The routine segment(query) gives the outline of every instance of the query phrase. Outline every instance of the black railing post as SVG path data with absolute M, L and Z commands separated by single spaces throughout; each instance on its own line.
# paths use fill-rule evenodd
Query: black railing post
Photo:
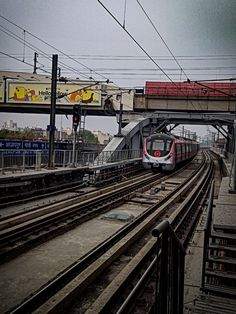
M 157 278 L 158 282 L 156 284 L 155 313 L 168 314 L 182 314 L 183 312 L 184 281 L 184 272 L 185 254 L 185 250 L 180 241 L 177 237 L 174 231 L 167 220 L 164 220 L 157 226 L 152 230 L 152 235 L 157 238 Z
M 204 289 L 205 285 L 205 273 L 206 263 L 208 252 L 208 248 L 210 233 L 210 229 L 212 218 L 213 203 L 214 195 L 214 188 L 215 180 L 212 180 L 210 192 L 209 196 L 207 212 L 205 225 L 204 228 L 204 236 L 203 253 L 202 270 L 201 289 Z
M 161 251 L 162 249 L 160 263 L 161 263 L 160 270 L 160 277 L 159 292 L 157 302 L 158 302 L 157 311 L 158 313 L 167 314 L 167 306 L 168 308 L 167 299 L 169 281 L 167 277 L 169 264 L 168 260 L 169 246 L 168 239 L 169 241 L 168 230 L 168 229 L 162 233 L 161 244 Z

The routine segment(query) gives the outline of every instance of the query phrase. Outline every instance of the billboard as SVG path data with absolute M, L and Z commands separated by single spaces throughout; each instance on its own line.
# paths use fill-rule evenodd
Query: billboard
M 79 104 L 86 107 L 99 107 L 102 105 L 101 100 L 101 86 L 93 83 L 75 84 L 77 83 L 57 83 L 57 96 L 56 105 L 67 105 Z M 42 82 L 11 82 L 13 81 L 7 83 L 7 96 L 6 102 L 9 103 L 30 104 L 34 104 L 49 105 L 51 100 L 51 84 Z

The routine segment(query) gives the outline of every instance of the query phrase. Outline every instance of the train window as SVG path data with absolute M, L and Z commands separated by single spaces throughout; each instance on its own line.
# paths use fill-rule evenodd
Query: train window
M 152 145 L 152 149 L 155 150 L 164 150 L 165 146 L 165 142 L 163 140 L 159 140 L 157 139 L 153 141 Z
M 181 154 L 181 145 L 180 144 L 176 144 L 176 150 L 177 154 Z
M 147 141 L 146 145 L 147 151 L 149 154 L 155 156 L 155 152 L 159 152 L 157 153 L 160 154 L 158 157 L 161 157 L 167 155 L 170 151 L 172 146 L 172 142 L 174 142 L 170 140 L 156 139 L 152 139 L 154 140 Z

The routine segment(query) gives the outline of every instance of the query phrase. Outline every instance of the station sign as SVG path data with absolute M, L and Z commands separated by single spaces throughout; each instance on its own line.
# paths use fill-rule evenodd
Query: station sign
M 68 105 L 79 104 L 84 107 L 101 107 L 102 104 L 101 99 L 101 85 L 96 85 L 92 86 L 92 83 L 65 83 L 57 83 L 57 94 L 56 105 Z M 11 82 L 13 81 L 7 83 L 7 96 L 6 103 L 17 103 L 22 105 L 27 104 L 33 104 L 50 105 L 51 99 L 51 84 L 42 82 Z
M 48 150 L 49 145 L 48 142 L 32 141 L 11 140 L 10 140 L 0 140 L 0 150 Z

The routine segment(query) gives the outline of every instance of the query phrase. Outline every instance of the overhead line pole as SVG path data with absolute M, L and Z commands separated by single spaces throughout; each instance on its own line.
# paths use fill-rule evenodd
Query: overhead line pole
M 49 136 L 49 153 L 48 164 L 48 168 L 53 168 L 54 166 L 54 145 L 55 125 L 55 120 L 56 102 L 57 82 L 57 73 L 58 59 L 58 55 L 53 55 L 52 64 L 52 72 L 51 91 L 51 98 L 50 117 L 50 125 L 48 126 Z
M 35 51 L 34 56 L 34 69 L 33 74 L 36 74 L 37 72 L 36 73 L 37 69 L 37 59 L 38 55 Z

